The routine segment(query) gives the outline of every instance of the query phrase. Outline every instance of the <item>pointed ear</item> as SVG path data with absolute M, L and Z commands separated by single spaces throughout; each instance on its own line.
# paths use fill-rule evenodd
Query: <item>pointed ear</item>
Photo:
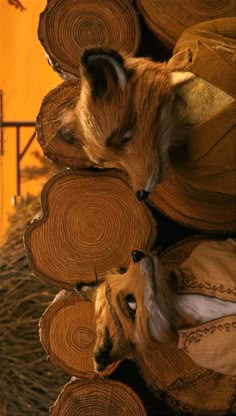
M 112 50 L 99 48 L 91 48 L 84 51 L 81 57 L 82 71 L 89 83 L 94 97 L 101 97 L 113 86 L 119 86 L 121 89 L 123 91 L 133 71 L 125 69 L 124 60 L 122 56 L 117 52 Z
M 171 84 L 174 88 L 175 87 L 179 86 L 194 78 L 195 76 L 193 73 L 189 72 L 172 72 L 171 75 Z

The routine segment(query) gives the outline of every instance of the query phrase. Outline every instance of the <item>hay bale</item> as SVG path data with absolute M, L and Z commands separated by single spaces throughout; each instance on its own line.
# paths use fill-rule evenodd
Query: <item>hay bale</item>
M 38 328 L 38 322 L 41 315 L 55 295 L 55 291 L 36 279 L 29 268 L 24 249 L 22 236 L 26 225 L 40 208 L 39 197 L 30 197 L 23 205 L 17 208 L 15 215 L 11 218 L 10 227 L 4 244 L 0 249 L 1 266 L 0 273 L 0 346 L 1 377 L 0 388 L 1 416 L 19 416 L 48 415 L 50 405 L 54 402 L 61 388 L 68 379 L 67 375 L 55 367 L 45 359 L 45 353 L 39 341 Z

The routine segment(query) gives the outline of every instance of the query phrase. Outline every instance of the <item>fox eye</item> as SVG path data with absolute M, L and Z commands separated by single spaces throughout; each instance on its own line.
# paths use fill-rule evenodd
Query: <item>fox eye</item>
M 132 133 L 131 130 L 127 130 L 129 131 L 126 131 L 124 135 L 122 136 L 120 140 L 120 144 L 124 145 L 125 144 L 131 141 L 132 137 Z
M 126 273 L 127 269 L 128 268 L 123 267 L 119 267 L 121 268 L 118 268 L 118 272 L 119 274 L 123 274 Z
M 127 305 L 132 312 L 135 312 L 137 308 L 137 305 L 135 297 L 131 294 L 130 294 L 126 296 L 125 299 Z

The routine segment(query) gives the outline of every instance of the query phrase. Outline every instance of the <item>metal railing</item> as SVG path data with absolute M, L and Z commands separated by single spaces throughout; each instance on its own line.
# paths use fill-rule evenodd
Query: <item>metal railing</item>
M 21 135 L 21 128 L 30 128 L 35 127 L 35 123 L 28 121 L 3 121 L 3 92 L 4 91 L 0 90 L 0 156 L 4 156 L 4 128 L 15 128 L 16 152 L 16 199 L 21 196 L 21 169 L 20 164 L 22 159 L 26 153 L 34 139 L 36 135 L 35 130 L 30 137 L 27 143 L 22 151 L 20 151 Z

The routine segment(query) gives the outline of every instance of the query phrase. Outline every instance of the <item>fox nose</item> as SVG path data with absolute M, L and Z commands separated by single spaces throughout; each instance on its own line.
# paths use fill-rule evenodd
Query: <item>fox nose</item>
M 146 199 L 149 194 L 150 193 L 144 190 L 138 190 L 136 193 L 137 199 L 140 201 L 144 200 L 145 199 Z
M 133 260 L 135 263 L 139 262 L 143 257 L 144 259 L 145 254 L 141 251 L 136 250 L 132 251 L 132 256 Z

